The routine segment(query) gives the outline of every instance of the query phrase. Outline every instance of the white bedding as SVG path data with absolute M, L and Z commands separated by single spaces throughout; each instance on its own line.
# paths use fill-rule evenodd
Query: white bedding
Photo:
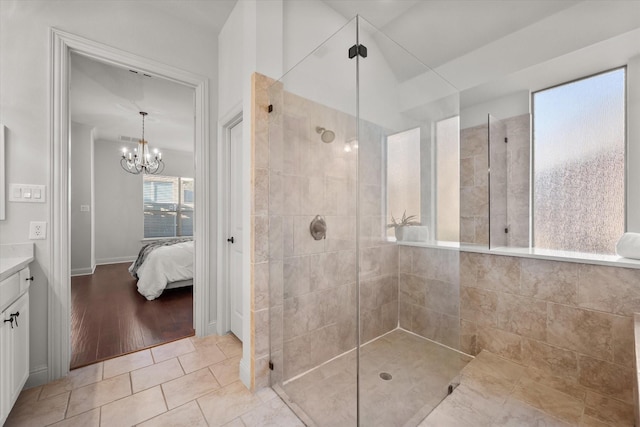
M 193 279 L 194 242 L 190 241 L 167 246 L 161 246 L 149 253 L 146 259 L 137 271 L 138 278 L 137 287 L 139 293 L 146 297 L 147 300 L 152 300 L 160 296 L 166 287 L 168 283 L 182 280 Z

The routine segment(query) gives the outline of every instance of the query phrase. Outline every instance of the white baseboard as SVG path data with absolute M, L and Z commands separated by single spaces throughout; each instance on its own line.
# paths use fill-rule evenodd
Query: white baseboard
M 207 325 L 205 333 L 207 336 L 210 335 L 218 335 L 217 326 L 217 322 L 211 322 L 207 324 Z
M 95 270 L 95 266 L 91 267 L 93 268 L 83 268 L 71 269 L 71 275 L 72 277 L 77 276 L 90 275 L 94 274 Z
M 48 366 L 42 366 L 37 368 L 30 372 L 29 376 L 25 384 L 24 389 L 26 389 L 42 385 L 48 382 Z
M 97 259 L 96 261 L 96 265 L 103 265 L 114 264 L 119 263 L 132 262 L 136 260 L 137 256 L 130 256 L 126 257 L 119 257 L 111 258 Z
M 247 359 L 243 357 L 240 362 L 239 369 L 239 375 L 242 382 L 247 388 L 247 389 L 251 390 L 251 368 L 250 363 Z

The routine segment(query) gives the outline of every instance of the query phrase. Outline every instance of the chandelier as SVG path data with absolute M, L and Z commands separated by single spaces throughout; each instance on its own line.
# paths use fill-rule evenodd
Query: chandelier
M 144 138 L 144 121 L 148 113 L 142 111 L 139 113 L 142 117 L 142 137 L 138 142 L 138 147 L 132 152 L 127 152 L 126 147 L 122 151 L 122 157 L 120 162 L 123 169 L 128 172 L 134 174 L 138 174 L 142 173 L 147 174 L 160 174 L 164 169 L 164 163 L 162 160 L 162 153 L 155 149 L 152 156 L 147 142 Z

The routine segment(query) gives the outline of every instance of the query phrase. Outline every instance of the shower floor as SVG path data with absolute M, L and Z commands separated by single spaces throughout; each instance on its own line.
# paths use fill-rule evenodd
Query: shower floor
M 361 425 L 372 426 L 416 426 L 446 397 L 449 385 L 453 383 L 461 371 L 473 358 L 400 329 L 397 329 L 361 347 L 360 378 Z M 351 351 L 283 385 L 282 389 L 286 395 L 286 399 L 306 423 L 312 422 L 318 426 L 356 426 L 356 351 Z M 392 376 L 386 380 L 380 377 L 385 377 Z

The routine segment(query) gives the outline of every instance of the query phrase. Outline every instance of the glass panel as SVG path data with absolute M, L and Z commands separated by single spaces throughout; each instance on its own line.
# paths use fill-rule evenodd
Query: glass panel
M 419 223 L 421 218 L 420 212 L 420 127 L 413 129 L 387 136 L 387 223 L 401 222 L 402 218 Z M 396 228 L 390 226 L 387 233 L 388 237 L 402 239 L 402 235 L 396 236 Z
M 615 243 L 624 232 L 625 128 L 625 69 L 622 68 L 538 92 L 534 96 L 534 246 L 542 248 L 608 254 L 615 254 Z
M 438 121 L 435 128 L 436 148 L 436 180 L 437 184 L 436 201 L 437 208 L 436 225 L 436 239 L 440 241 L 450 241 L 457 242 L 460 238 L 460 223 L 459 219 L 460 207 L 460 152 L 459 147 L 460 139 L 459 116 Z
M 355 426 L 357 421 L 356 390 L 357 305 L 356 280 L 356 160 L 358 149 L 356 136 L 356 63 L 348 58 L 347 51 L 355 42 L 356 26 L 353 20 L 268 89 L 268 96 L 274 110 L 269 115 L 269 168 L 264 173 L 269 175 L 269 271 L 271 315 L 271 359 L 274 363 L 271 380 L 274 389 L 292 403 L 298 414 L 320 426 Z M 326 238 L 315 241 L 310 232 L 310 224 L 316 218 L 326 223 Z
M 489 114 L 488 116 L 489 166 L 489 248 L 504 247 L 508 246 L 507 199 L 507 133 L 505 123 Z
M 459 293 L 459 251 L 447 249 L 405 246 L 403 242 L 388 241 L 385 227 L 391 213 L 384 209 L 393 207 L 394 218 L 406 211 L 406 215 L 419 215 L 421 226 L 403 227 L 403 241 L 430 241 L 440 226 L 436 213 L 448 211 L 456 223 L 459 216 L 459 195 L 448 198 L 439 192 L 440 184 L 446 189 L 447 169 L 453 166 L 457 177 L 459 96 L 457 90 L 402 48 L 364 20 L 360 19 L 359 41 L 367 47 L 367 58 L 359 57 L 358 176 L 359 208 L 359 289 L 360 337 L 359 384 L 360 426 L 417 426 L 447 394 L 447 388 L 470 358 L 454 350 L 460 348 Z M 395 179 L 402 170 L 405 180 L 415 180 L 399 188 Z M 447 238 L 458 241 L 458 233 L 453 226 Z M 395 144 L 406 144 L 404 150 L 412 155 L 401 155 Z M 449 189 L 458 192 L 459 184 L 452 183 Z M 415 195 L 406 194 L 417 186 Z

